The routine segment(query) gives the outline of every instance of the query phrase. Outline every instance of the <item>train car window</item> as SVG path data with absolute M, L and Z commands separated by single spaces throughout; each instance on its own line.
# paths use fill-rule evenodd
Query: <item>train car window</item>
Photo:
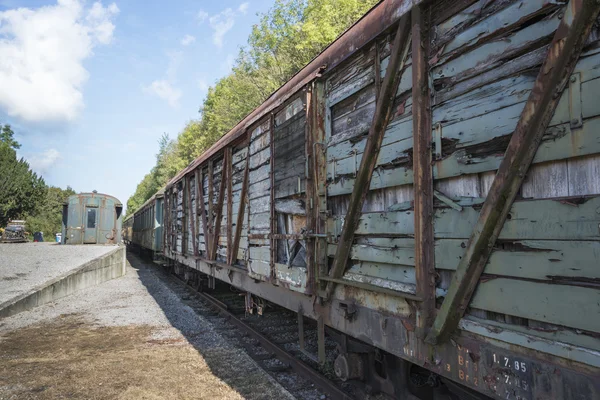
M 91 208 L 87 210 L 87 227 L 90 228 L 96 228 L 96 209 Z

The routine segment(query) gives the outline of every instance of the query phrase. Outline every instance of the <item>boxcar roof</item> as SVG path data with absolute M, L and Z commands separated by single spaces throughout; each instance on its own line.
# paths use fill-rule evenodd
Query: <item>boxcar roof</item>
M 260 120 L 264 116 L 281 105 L 304 86 L 341 63 L 373 40 L 396 22 L 414 6 L 426 0 L 382 0 L 360 19 L 342 34 L 286 83 L 273 93 L 260 105 L 206 151 L 170 180 L 166 187 L 170 187 L 188 173 L 193 170 L 224 147 L 242 136 L 249 127 Z
M 114 200 L 115 200 L 116 204 L 114 205 L 118 206 L 122 206 L 122 204 L 120 200 L 113 196 L 101 193 L 85 192 L 87 193 L 81 193 L 69 196 L 69 198 L 67 199 L 86 197 L 84 198 L 93 197 L 99 197 L 110 198 Z

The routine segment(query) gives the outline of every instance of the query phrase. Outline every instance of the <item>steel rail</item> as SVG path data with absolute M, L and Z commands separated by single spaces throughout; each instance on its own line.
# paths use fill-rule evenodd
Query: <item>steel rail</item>
M 233 313 L 228 309 L 226 305 L 212 296 L 206 293 L 198 291 L 176 275 L 172 274 L 169 276 L 193 290 L 195 294 L 206 300 L 211 305 L 216 308 L 223 314 L 229 318 L 229 322 L 231 322 L 251 335 L 254 339 L 258 340 L 265 349 L 273 353 L 282 361 L 287 363 L 295 372 L 314 383 L 318 387 L 329 395 L 331 399 L 338 400 L 356 400 L 343 391 L 334 383 L 325 377 L 305 363 L 287 352 L 262 334 L 241 320 Z

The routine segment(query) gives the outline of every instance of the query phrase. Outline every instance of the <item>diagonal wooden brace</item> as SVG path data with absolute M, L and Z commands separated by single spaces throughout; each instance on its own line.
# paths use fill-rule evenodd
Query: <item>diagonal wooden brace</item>
M 369 189 L 371 180 L 386 129 L 392 114 L 392 110 L 400 79 L 399 72 L 402 68 L 406 54 L 403 50 L 409 47 L 406 42 L 410 32 L 410 13 L 406 13 L 399 22 L 384 81 L 377 98 L 377 104 L 372 124 L 370 128 L 359 170 L 358 170 L 343 228 L 332 267 L 329 274 L 331 278 L 337 279 L 342 277 L 345 271 L 350 252 L 354 239 L 354 234 L 357 229 L 363 205 Z M 329 281 L 326 288 L 324 297 L 327 301 L 331 296 L 335 287 L 335 282 Z
M 476 288 L 512 205 L 560 99 L 560 95 L 567 83 L 600 10 L 600 3 L 596 0 L 571 0 L 566 7 L 565 14 L 557 30 L 528 100 L 524 108 L 488 195 L 480 213 L 478 221 L 469 240 L 464 257 L 460 261 L 440 310 L 425 341 L 434 345 L 446 340 L 456 328 L 466 309 Z

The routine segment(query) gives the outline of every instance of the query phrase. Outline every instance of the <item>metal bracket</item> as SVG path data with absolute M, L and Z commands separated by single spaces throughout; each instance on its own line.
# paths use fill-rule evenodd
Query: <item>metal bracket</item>
M 582 111 L 581 77 L 581 73 L 577 72 L 570 76 L 569 93 L 569 102 L 570 124 L 571 129 L 581 128 L 583 126 Z
M 439 121 L 435 126 L 434 131 L 434 143 L 435 147 L 434 158 L 435 160 L 439 160 L 442 159 L 442 125 Z

